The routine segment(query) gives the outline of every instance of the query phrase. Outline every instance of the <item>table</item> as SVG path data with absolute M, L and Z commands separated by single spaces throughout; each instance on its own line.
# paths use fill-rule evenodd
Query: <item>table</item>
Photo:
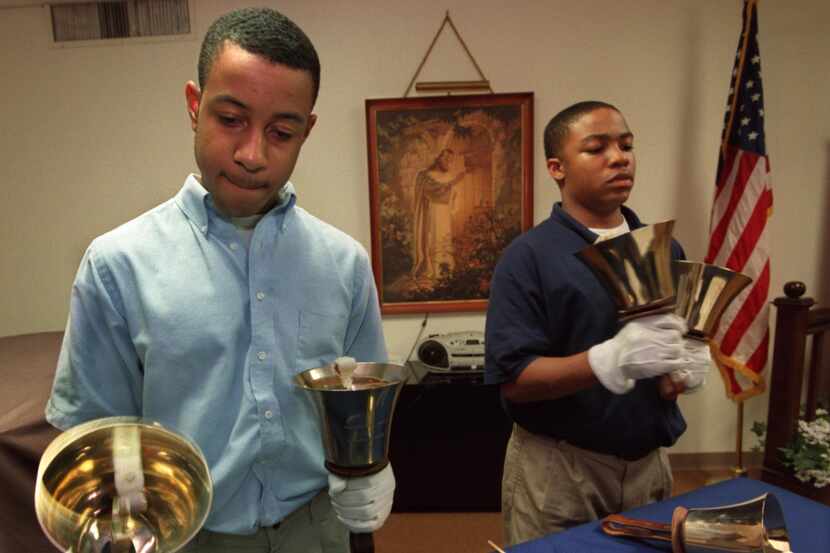
M 390 439 L 389 456 L 397 482 L 393 506 L 393 512 L 497 512 L 501 510 L 500 497 L 504 454 L 513 424 L 501 408 L 498 386 L 483 384 L 483 374 L 444 376 L 428 372 L 416 364 L 411 364 L 411 378 L 401 391 L 393 419 Z
M 769 484 L 749 478 L 734 478 L 656 503 L 625 512 L 625 516 L 669 524 L 675 507 L 714 507 L 749 500 L 768 492 L 773 493 L 780 503 L 791 539 L 791 548 L 794 553 L 817 553 L 830 551 L 830 507 Z M 507 550 L 511 553 L 584 553 L 607 552 L 612 553 L 671 552 L 671 544 L 667 542 L 644 542 L 628 538 L 607 536 L 600 530 L 600 522 L 596 521 L 584 524 L 561 533 L 519 544 Z

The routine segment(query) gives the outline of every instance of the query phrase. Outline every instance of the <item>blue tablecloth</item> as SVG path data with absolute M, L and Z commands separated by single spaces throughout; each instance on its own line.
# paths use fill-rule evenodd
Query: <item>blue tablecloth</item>
M 779 500 L 790 536 L 792 552 L 797 553 L 830 553 L 830 507 L 794 494 L 783 489 L 760 481 L 747 478 L 734 478 L 659 502 L 622 513 L 629 517 L 670 524 L 674 507 L 681 506 L 689 508 L 721 506 L 740 502 L 755 498 L 769 491 Z M 509 553 L 585 553 L 608 552 L 612 553 L 671 552 L 671 544 L 667 542 L 645 542 L 633 539 L 608 536 L 603 533 L 598 521 L 581 525 L 564 532 L 520 544 L 508 549 Z

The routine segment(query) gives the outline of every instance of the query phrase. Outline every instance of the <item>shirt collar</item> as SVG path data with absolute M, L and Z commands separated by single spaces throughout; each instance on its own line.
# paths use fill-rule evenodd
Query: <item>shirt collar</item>
M 590 244 L 594 243 L 598 236 L 584 225 L 565 211 L 561 202 L 555 202 L 551 214 L 551 218 L 557 220 L 575 232 L 583 238 Z M 631 231 L 645 226 L 634 212 L 634 211 L 622 204 L 621 211 Z
M 210 193 L 202 185 L 195 174 L 190 174 L 186 179 L 183 186 L 175 198 L 177 204 L 189 219 L 204 233 L 208 232 L 211 216 L 217 216 Z M 279 194 L 279 201 L 265 216 L 284 212 L 294 207 L 296 203 L 296 194 L 293 184 L 289 181 L 284 185 Z

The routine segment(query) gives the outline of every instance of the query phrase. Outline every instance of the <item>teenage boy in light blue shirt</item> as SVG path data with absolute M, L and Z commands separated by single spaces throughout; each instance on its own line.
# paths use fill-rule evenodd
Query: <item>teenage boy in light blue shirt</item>
M 69 319 L 46 418 L 61 430 L 95 418 L 120 415 L 150 418 L 194 439 L 205 453 L 214 482 L 214 503 L 204 529 L 186 551 L 348 551 L 348 531 L 369 532 L 381 527 L 391 508 L 395 480 L 390 466 L 373 476 L 343 480 L 326 472 L 318 422 L 309 399 L 291 383 L 294 374 L 346 355 L 365 362 L 387 360 L 376 291 L 366 250 L 355 240 L 298 207 L 290 177 L 303 144 L 317 120 L 312 111 L 318 92 L 320 68 L 315 48 L 299 27 L 273 9 L 242 9 L 219 18 L 206 33 L 198 62 L 199 84 L 188 82 L 185 88 L 186 105 L 195 137 L 195 158 L 201 174 L 188 176 L 176 197 L 93 241 L 82 260 L 72 291 Z

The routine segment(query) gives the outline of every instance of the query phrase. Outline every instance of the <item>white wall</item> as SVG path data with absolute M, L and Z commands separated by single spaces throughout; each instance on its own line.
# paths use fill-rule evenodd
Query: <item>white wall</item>
M 402 96 L 447 10 L 496 92 L 535 92 L 534 220 L 543 221 L 559 194 L 545 171 L 541 132 L 550 115 L 574 101 L 591 98 L 609 101 L 621 107 L 635 133 L 639 168 L 637 186 L 629 204 L 647 221 L 677 218 L 677 234 L 693 260 L 704 256 L 724 105 L 741 23 L 739 0 L 668 1 L 664 0 L 534 1 L 507 3 L 494 0 L 426 0 L 416 3 L 399 0 L 294 0 L 270 3 L 297 21 L 314 41 L 323 62 L 322 89 L 316 109 L 320 120 L 303 151 L 293 178 L 302 206 L 354 236 L 370 249 L 368 184 L 364 99 Z M 42 7 L 13 7 L 20 0 L 0 0 L 0 72 L 4 99 L 0 104 L 0 315 L 0 336 L 62 328 L 67 315 L 68 292 L 80 257 L 91 239 L 174 195 L 187 172 L 195 170 L 183 94 L 185 80 L 194 79 L 199 40 L 215 16 L 247 2 L 195 0 L 194 39 L 66 48 L 50 47 L 47 15 Z M 789 280 L 803 280 L 812 294 L 830 298 L 821 270 L 830 268 L 830 253 L 823 239 L 830 202 L 830 84 L 830 4 L 824 0 L 764 1 L 760 3 L 760 38 L 766 107 L 767 141 L 775 185 L 775 210 L 772 222 L 772 296 Z M 718 375 L 713 375 L 703 393 L 680 399 L 690 425 L 674 452 L 734 451 L 736 407 L 725 398 Z M 478 77 L 447 28 L 418 80 L 458 80 Z M 422 315 L 385 317 L 385 327 L 390 354 L 406 356 L 420 327 Z M 484 328 L 484 314 L 433 315 L 427 332 Z M 766 396 L 746 403 L 746 427 L 766 414 Z

